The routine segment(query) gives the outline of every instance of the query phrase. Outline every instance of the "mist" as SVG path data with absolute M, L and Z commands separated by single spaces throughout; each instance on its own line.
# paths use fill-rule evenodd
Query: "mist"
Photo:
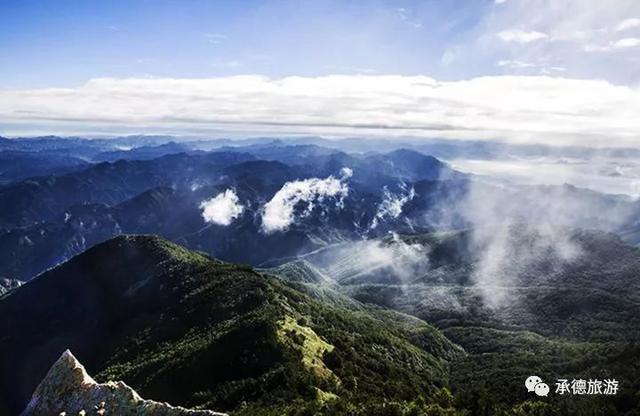
M 473 285 L 478 288 L 487 306 L 495 308 L 506 306 L 515 299 L 509 294 L 517 287 L 531 284 L 526 279 L 550 280 L 563 268 L 580 259 L 584 252 L 578 239 L 574 238 L 575 232 L 580 229 L 614 232 L 633 219 L 635 206 L 629 198 L 605 195 L 570 185 L 516 185 L 489 183 L 477 177 L 471 182 L 463 202 L 452 207 L 471 231 L 470 247 L 475 261 L 470 279 Z
M 377 211 L 370 226 L 370 229 L 375 229 L 381 221 L 387 218 L 396 219 L 402 214 L 404 205 L 415 197 L 416 193 L 413 187 L 408 188 L 408 187 L 405 183 L 401 183 L 400 188 L 401 192 L 397 194 L 390 192 L 386 185 L 383 189 L 383 198 L 377 207 Z
M 389 233 L 388 237 L 381 239 L 366 239 L 334 246 L 324 251 L 307 256 L 306 259 L 323 269 L 332 279 L 341 284 L 360 283 L 377 283 L 408 284 L 429 269 L 428 252 L 430 248 L 417 243 L 413 244 L 406 243 L 395 233 Z

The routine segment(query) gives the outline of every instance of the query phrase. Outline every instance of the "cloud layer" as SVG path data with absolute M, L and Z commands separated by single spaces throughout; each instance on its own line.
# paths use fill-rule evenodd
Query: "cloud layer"
M 105 131 L 110 127 L 128 126 L 129 131 L 177 132 L 185 134 L 219 129 L 287 133 L 313 133 L 329 135 L 366 135 L 493 139 L 530 143 L 626 146 L 637 144 L 640 127 L 640 90 L 630 87 L 613 85 L 605 81 L 580 80 L 535 76 L 508 76 L 482 77 L 464 81 L 444 82 L 423 76 L 337 76 L 291 77 L 276 80 L 258 76 L 239 76 L 203 79 L 95 79 L 78 88 L 0 91 L 0 125 L 43 126 L 44 130 L 54 132 L 73 126 Z
M 240 216 L 244 212 L 244 207 L 239 201 L 239 199 L 234 190 L 228 189 L 214 197 L 204 201 L 199 205 L 202 210 L 202 216 L 206 222 L 226 226 L 230 225 L 232 221 Z
M 306 207 L 299 215 L 303 217 L 308 216 L 312 211 L 316 203 L 321 203 L 327 198 L 338 198 L 335 205 L 340 206 L 344 197 L 348 194 L 348 186 L 345 182 L 352 174 L 351 169 L 345 168 L 341 172 L 341 176 L 337 178 L 333 176 L 324 179 L 316 178 L 287 182 L 283 186 L 264 207 L 262 218 L 262 227 L 264 232 L 269 233 L 286 230 L 296 219 L 295 207 L 301 203 L 307 203 Z

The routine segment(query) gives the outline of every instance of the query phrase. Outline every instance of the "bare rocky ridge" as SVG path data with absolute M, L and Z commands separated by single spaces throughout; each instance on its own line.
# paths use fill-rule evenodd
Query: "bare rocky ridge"
M 21 416 L 41 416 L 62 415 L 66 416 L 85 415 L 98 415 L 139 416 L 143 415 L 166 416 L 227 416 L 224 414 L 206 410 L 191 410 L 149 400 L 144 400 L 131 388 L 121 381 L 99 384 L 90 377 L 82 365 L 67 349 L 51 368 L 34 393 L 26 409 L 22 412 Z
M 24 282 L 21 281 L 16 279 L 4 278 L 0 278 L 0 295 L 7 293 L 12 290 L 17 288 L 23 284 Z

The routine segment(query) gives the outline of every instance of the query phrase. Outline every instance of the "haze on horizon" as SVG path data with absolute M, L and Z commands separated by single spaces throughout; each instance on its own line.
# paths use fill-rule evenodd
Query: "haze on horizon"
M 154 133 L 184 135 L 249 135 L 310 134 L 328 136 L 423 137 L 504 141 L 508 143 L 621 147 L 637 145 L 640 123 L 640 4 L 632 0 L 552 2 L 541 0 L 431 1 L 370 1 L 365 4 L 334 1 L 230 2 L 115 1 L 105 5 L 87 1 L 3 1 L 0 25 L 0 132 L 4 136 L 48 134 L 105 134 Z

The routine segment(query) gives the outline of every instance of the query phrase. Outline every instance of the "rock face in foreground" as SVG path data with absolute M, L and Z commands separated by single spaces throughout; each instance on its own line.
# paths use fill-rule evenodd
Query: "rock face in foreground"
M 21 281 L 16 279 L 2 278 L 0 278 L 0 295 L 2 295 L 12 290 L 17 288 L 23 284 L 24 282 Z
M 122 382 L 108 382 L 104 384 L 99 384 L 88 375 L 84 368 L 67 349 L 51 368 L 34 393 L 26 409 L 22 412 L 21 416 L 40 416 L 63 415 L 67 416 L 84 415 L 96 415 L 141 416 L 145 415 L 164 416 L 225 416 L 224 414 L 205 410 L 191 410 L 162 403 L 142 399 L 134 390 Z

